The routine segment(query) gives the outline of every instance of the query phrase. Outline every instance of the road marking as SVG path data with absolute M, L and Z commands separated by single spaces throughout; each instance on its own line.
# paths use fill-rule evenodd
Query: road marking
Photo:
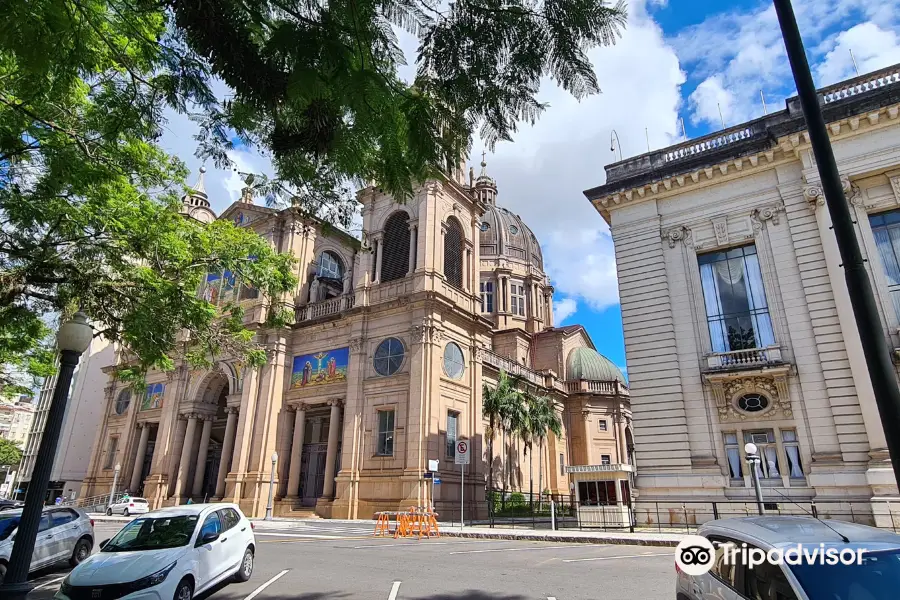
M 578 544 L 574 545 L 562 545 L 538 547 L 516 548 L 503 548 L 495 549 L 475 550 L 450 552 L 451 555 L 460 554 L 479 553 L 502 552 L 525 551 L 546 550 L 568 548 L 579 547 L 584 548 L 584 544 Z
M 387 600 L 396 600 L 399 589 L 401 585 L 401 581 L 394 581 L 389 595 Z
M 295 543 L 311 543 L 333 541 L 348 541 L 355 540 L 372 539 L 368 536 L 358 536 L 356 537 L 319 538 L 307 539 L 283 539 L 259 540 L 260 543 L 280 543 L 284 544 Z
M 248 595 L 244 600 L 251 600 L 263 591 L 269 586 L 290 571 L 289 569 L 285 569 L 261 585 Z
M 66 575 L 59 577 L 43 583 L 34 588 L 33 587 L 33 591 L 43 589 L 53 584 L 61 581 L 65 579 Z
M 547 597 L 547 600 L 556 600 L 556 598 L 554 597 Z
M 307 534 L 285 533 L 275 533 L 255 532 L 255 536 L 262 536 L 284 538 L 294 538 L 317 539 L 333 540 L 348 539 L 364 539 L 370 536 L 353 536 L 331 535 Z
M 409 546 L 416 546 L 425 545 L 429 546 L 434 545 L 465 544 L 477 544 L 494 541 L 495 540 L 481 540 L 459 541 L 454 541 L 436 542 L 428 540 L 411 540 L 406 542 L 379 544 L 371 544 L 351 547 L 354 549 L 362 549 L 388 547 Z
M 574 559 L 563 559 L 563 562 L 569 563 L 574 562 L 599 561 L 604 560 L 635 558 L 644 558 L 658 556 L 672 556 L 672 553 L 657 553 L 651 554 L 643 553 L 645 554 L 629 555 L 625 555 L 601 557 Z

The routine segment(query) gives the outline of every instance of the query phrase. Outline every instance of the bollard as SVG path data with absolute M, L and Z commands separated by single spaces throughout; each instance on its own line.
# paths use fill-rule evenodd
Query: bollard
M 554 532 L 556 529 L 555 508 L 555 504 L 554 500 L 551 499 L 550 503 L 551 515 L 551 528 Z

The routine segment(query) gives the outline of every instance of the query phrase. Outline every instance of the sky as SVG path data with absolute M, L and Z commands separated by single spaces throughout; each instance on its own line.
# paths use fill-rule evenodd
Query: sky
M 618 296 L 614 250 L 607 225 L 581 192 L 605 182 L 604 166 L 618 159 L 618 153 L 610 150 L 612 131 L 616 133 L 624 159 L 658 148 L 722 129 L 764 115 L 762 90 L 769 112 L 784 109 L 786 98 L 796 94 L 772 2 L 693 0 L 630 0 L 627 27 L 615 46 L 594 49 L 590 54 L 602 92 L 578 102 L 548 79 L 542 86 L 537 99 L 551 105 L 534 126 L 524 126 L 512 142 L 501 143 L 487 157 L 487 171 L 498 183 L 498 203 L 519 215 L 532 229 L 542 245 L 547 272 L 555 289 L 555 325 L 584 324 L 598 351 L 627 371 Z M 822 86 L 877 69 L 900 62 L 900 0 L 794 0 L 794 6 L 816 84 Z M 185 116 L 171 115 L 162 145 L 182 158 L 195 173 L 201 164 L 194 156 L 196 125 Z M 238 172 L 218 170 L 207 164 L 206 186 L 214 209 L 220 212 L 238 198 L 242 184 Z M 240 150 L 231 154 L 239 171 L 272 173 L 268 162 L 257 154 Z M 400 32 L 400 41 L 413 70 L 415 38 Z M 470 163 L 477 167 L 484 146 L 476 138 Z

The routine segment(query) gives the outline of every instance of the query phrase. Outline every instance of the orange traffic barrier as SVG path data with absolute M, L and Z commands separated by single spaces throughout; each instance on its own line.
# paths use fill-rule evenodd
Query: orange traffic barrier
M 437 513 L 422 507 L 411 507 L 407 512 L 382 512 L 376 513 L 376 522 L 374 536 L 385 536 L 393 534 L 395 538 L 416 536 L 418 540 L 424 537 L 441 537 L 437 521 Z M 393 524 L 391 519 L 393 516 Z

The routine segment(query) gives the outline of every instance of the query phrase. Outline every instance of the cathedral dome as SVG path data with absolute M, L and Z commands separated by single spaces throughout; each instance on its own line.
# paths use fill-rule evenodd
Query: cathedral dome
M 486 208 L 480 227 L 480 253 L 482 258 L 509 258 L 528 263 L 543 273 L 543 262 L 541 249 L 536 237 L 527 225 L 520 218 L 506 209 L 489 203 Z
M 566 363 L 566 379 L 571 381 L 580 380 L 609 381 L 617 380 L 624 383 L 626 379 L 623 373 L 615 364 L 592 348 L 586 347 L 579 347 L 570 351 Z

